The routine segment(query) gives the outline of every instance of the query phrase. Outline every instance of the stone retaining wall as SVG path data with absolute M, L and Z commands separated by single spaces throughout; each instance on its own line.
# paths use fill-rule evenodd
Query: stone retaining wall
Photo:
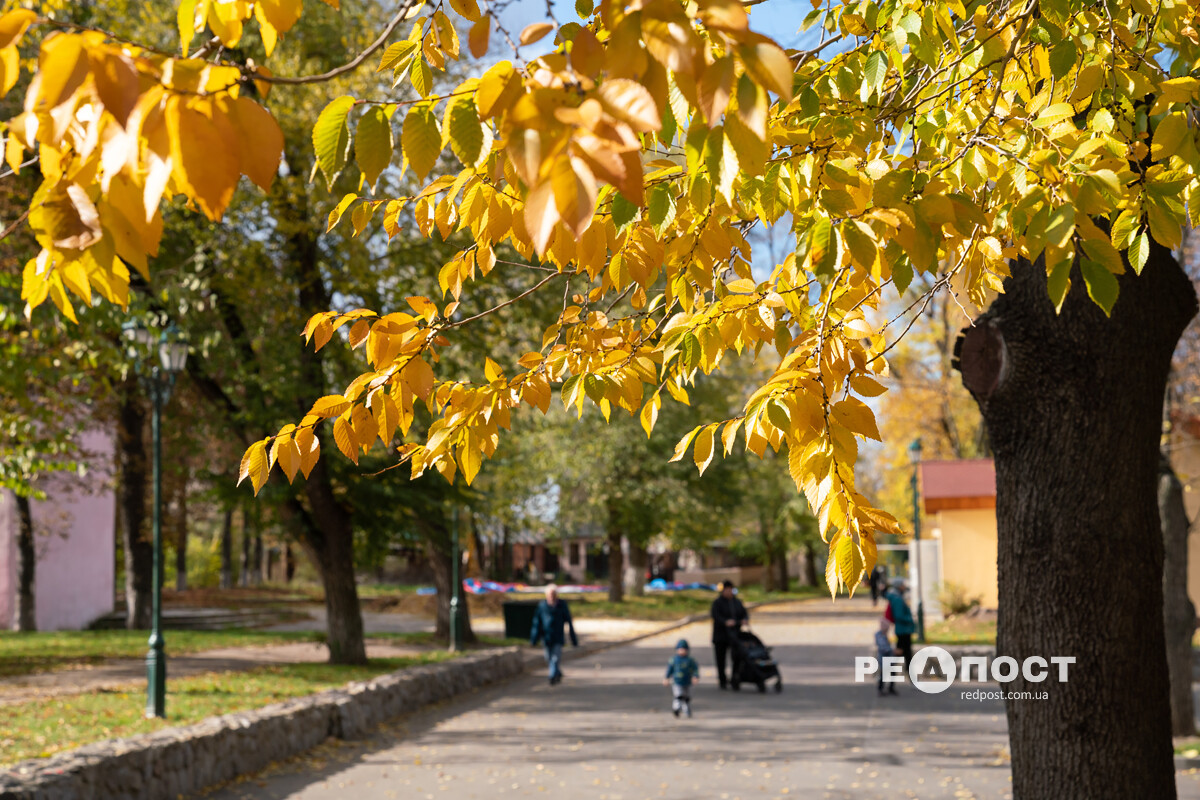
M 269 763 L 304 753 L 331 736 L 346 739 L 362 737 L 383 721 L 475 688 L 512 677 L 524 670 L 525 658 L 516 647 L 463 656 L 445 663 L 412 668 L 287 702 L 205 720 L 197 724 L 124 739 L 99 742 L 46 759 L 26 761 L 0 773 L 0 800 L 104 800 L 120 798 L 176 798 L 266 767 Z

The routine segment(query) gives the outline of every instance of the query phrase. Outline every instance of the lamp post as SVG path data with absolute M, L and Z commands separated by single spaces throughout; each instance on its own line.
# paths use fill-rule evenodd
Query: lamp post
M 922 448 L 921 441 L 918 437 L 909 445 L 908 451 L 913 470 L 911 480 L 914 541 L 914 557 L 911 570 L 912 583 L 917 603 L 917 642 L 925 643 L 925 635 L 923 597 L 922 588 L 920 580 L 920 563 L 921 519 L 920 515 L 918 471 L 921 460 Z
M 452 512 L 452 560 L 451 591 L 449 607 L 449 617 L 450 631 L 449 648 L 451 652 L 457 652 L 461 648 L 459 617 L 459 595 L 461 587 L 459 576 L 459 539 L 458 510 L 457 505 Z
M 161 477 L 161 408 L 168 399 L 176 377 L 186 363 L 188 348 L 186 340 L 178 328 L 172 325 L 160 334 L 157 345 L 157 364 L 152 361 L 148 374 L 144 374 L 135 359 L 135 368 L 152 399 L 153 481 L 152 520 L 153 542 L 152 595 L 152 628 L 146 660 L 148 683 L 146 717 L 165 717 L 165 696 L 166 674 L 165 642 L 162 632 L 162 582 Z M 123 335 L 130 345 L 130 357 L 137 359 L 153 348 L 155 338 L 152 332 L 134 320 L 123 324 Z

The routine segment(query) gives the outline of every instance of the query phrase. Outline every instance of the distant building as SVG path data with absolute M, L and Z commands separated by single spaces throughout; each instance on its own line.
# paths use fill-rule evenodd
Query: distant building
M 954 584 L 963 589 L 967 596 L 980 598 L 983 608 L 997 608 L 997 537 L 995 471 L 991 459 L 946 461 L 925 461 L 918 466 L 922 505 L 926 520 L 920 564 L 921 593 L 928 609 L 941 607 L 937 600 L 939 584 Z
M 90 432 L 83 435 L 80 445 L 95 466 L 84 477 L 55 475 L 47 478 L 43 486 L 47 500 L 31 502 L 34 525 L 36 560 L 35 597 L 36 622 L 39 630 L 71 630 L 85 628 L 89 623 L 113 610 L 115 585 L 115 495 L 107 466 L 112 464 L 114 448 L 111 437 L 104 433 Z M 0 490 L 0 629 L 9 629 L 15 624 L 18 589 L 18 515 L 14 493 Z

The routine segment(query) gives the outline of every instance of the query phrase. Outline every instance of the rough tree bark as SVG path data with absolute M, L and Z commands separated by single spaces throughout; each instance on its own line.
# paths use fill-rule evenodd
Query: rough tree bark
M 221 589 L 231 589 L 233 585 L 233 570 L 232 561 L 233 537 L 232 533 L 233 523 L 233 506 L 227 506 L 224 511 L 221 533 L 220 548 L 220 561 L 219 584 Z
M 623 555 L 621 545 L 622 535 L 613 510 L 610 509 L 607 529 L 606 533 L 608 549 L 609 575 L 609 586 L 608 601 L 616 603 L 624 602 L 623 572 Z
M 18 575 L 17 610 L 12 629 L 21 632 L 32 632 L 37 630 L 35 588 L 36 566 L 36 551 L 31 503 L 27 495 L 15 495 L 18 517 L 18 532 L 17 539 L 18 561 Z
M 146 533 L 146 511 L 147 457 L 143 433 L 146 421 L 145 411 L 138 398 L 136 379 L 130 376 L 122 387 L 118 411 L 117 439 L 120 473 L 119 498 L 122 508 L 121 513 L 126 585 L 127 627 L 131 629 L 149 629 L 151 620 L 151 601 L 153 558 L 153 545 Z
M 1164 549 L 1164 564 L 1162 582 L 1164 601 L 1164 621 L 1169 677 L 1172 733 L 1176 736 L 1190 736 L 1196 733 L 1192 687 L 1192 640 L 1195 629 L 1195 609 L 1188 595 L 1188 537 L 1190 529 L 1183 496 L 1183 487 L 1165 454 L 1160 454 L 1158 500 Z
M 999 612 L 997 652 L 1020 659 L 1031 656 L 1075 656 L 1068 682 L 1029 683 L 1021 677 L 1005 686 L 1011 692 L 1048 692 L 1046 701 L 1006 700 L 1014 797 L 1100 800 L 1135 797 L 1175 798 L 1162 591 L 1163 550 L 1156 497 L 1162 404 L 1173 348 L 1196 309 L 1195 292 L 1169 251 L 1154 244 L 1142 276 L 1120 275 L 1120 295 L 1110 320 L 1088 297 L 1078 267 L 1073 268 L 1071 289 L 1058 315 L 1048 297 L 1046 273 L 1041 263 L 1015 262 L 1004 293 L 965 335 L 962 351 L 963 382 L 979 403 L 996 460 Z
M 636 597 L 642 597 L 645 593 L 645 577 L 648 565 L 649 557 L 646 546 L 634 540 L 626 538 L 628 549 L 628 563 L 624 571 L 624 577 L 625 589 L 629 596 Z

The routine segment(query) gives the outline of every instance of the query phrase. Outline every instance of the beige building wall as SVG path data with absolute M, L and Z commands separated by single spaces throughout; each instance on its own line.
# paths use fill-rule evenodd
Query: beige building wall
M 1172 465 L 1184 487 L 1185 504 L 1189 520 L 1196 521 L 1200 512 L 1200 441 L 1184 433 L 1176 427 L 1176 432 L 1172 437 L 1170 445 L 1170 457 Z M 1193 524 L 1188 543 L 1188 590 L 1190 598 L 1200 611 L 1200 525 Z
M 966 589 L 969 595 L 981 596 L 983 608 L 994 608 L 998 607 L 997 572 L 997 528 L 994 508 L 962 510 L 944 510 L 936 512 L 935 522 L 940 535 L 942 555 L 941 580 L 958 584 Z M 1200 460 L 1200 449 L 1196 454 Z

